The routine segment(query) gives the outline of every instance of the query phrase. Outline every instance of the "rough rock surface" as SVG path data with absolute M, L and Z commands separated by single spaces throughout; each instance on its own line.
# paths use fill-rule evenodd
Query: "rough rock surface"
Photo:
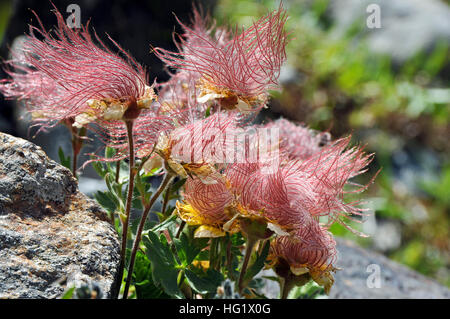
M 330 294 L 330 298 L 346 299 L 351 298 L 361 298 L 365 299 L 372 298 L 416 298 L 414 299 L 429 298 L 433 299 L 441 298 L 450 299 L 450 290 L 443 286 L 410 269 L 391 260 L 380 254 L 360 247 L 351 241 L 337 238 L 339 256 L 337 266 L 343 269 L 336 273 L 335 278 L 335 284 L 331 290 Z M 375 277 L 379 272 L 379 287 L 377 287 Z
M 380 254 L 360 247 L 351 241 L 340 238 L 337 238 L 338 259 L 337 266 L 342 269 L 335 273 L 335 282 L 330 292 L 329 299 L 423 299 L 446 299 L 450 298 L 450 290 L 443 286 L 404 266 L 392 261 Z M 263 290 L 264 294 L 270 298 L 278 298 L 279 294 L 279 288 L 278 284 L 272 281 L 268 280 Z M 272 276 L 275 274 L 270 270 L 265 270 L 263 276 Z M 379 275 L 379 282 L 377 282 L 374 276 L 377 276 L 377 271 Z
M 48 158 L 42 150 L 31 142 L 0 133 L 0 298 L 58 298 L 66 287 L 96 283 L 101 289 L 104 297 L 109 297 L 116 286 L 116 276 L 119 260 L 119 242 L 115 231 L 108 221 L 105 213 L 96 203 L 78 191 L 77 183 L 70 171 Z

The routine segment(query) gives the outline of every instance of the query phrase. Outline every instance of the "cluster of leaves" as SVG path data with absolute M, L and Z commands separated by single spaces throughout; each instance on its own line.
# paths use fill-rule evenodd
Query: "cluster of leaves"
M 246 287 L 241 295 L 233 291 L 240 273 L 246 239 L 239 233 L 218 238 L 194 238 L 195 227 L 183 225 L 173 212 L 175 208 L 171 203 L 180 197 L 179 191 L 186 179 L 177 179 L 160 199 L 167 202 L 163 211 L 154 210 L 145 225 L 139 250 L 138 249 L 132 280 L 129 298 L 149 299 L 172 298 L 266 298 L 261 291 L 267 280 L 279 281 L 278 277 L 265 277 L 257 276 L 265 266 L 270 246 L 269 241 L 264 241 L 251 257 L 250 264 L 243 279 Z M 128 165 L 124 160 L 117 163 L 95 162 L 91 163 L 98 174 L 106 181 L 107 191 L 97 191 L 94 196 L 97 201 L 107 212 L 118 233 L 121 234 L 120 212 L 125 208 Z M 158 172 L 154 171 L 146 173 L 142 170 L 137 174 L 134 192 L 133 209 L 142 210 L 141 195 L 148 199 L 152 194 L 152 180 L 158 179 Z M 289 298 L 312 298 L 325 296 L 324 289 L 310 282 L 305 288 L 293 290 Z M 71 286 L 61 298 L 92 298 L 92 290 L 97 297 L 98 293 L 88 287 L 75 288 Z M 129 262 L 132 243 L 136 233 L 138 219 L 131 223 L 126 258 L 126 266 Z M 71 159 L 60 150 L 59 154 L 61 163 L 67 167 L 71 168 Z M 114 158 L 115 149 L 106 148 L 105 158 Z M 128 275 L 125 271 L 123 283 Z

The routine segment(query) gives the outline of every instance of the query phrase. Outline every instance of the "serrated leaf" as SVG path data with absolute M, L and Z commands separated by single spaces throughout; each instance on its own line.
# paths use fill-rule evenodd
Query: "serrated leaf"
M 104 169 L 103 164 L 97 161 L 94 161 L 90 163 L 94 169 L 100 177 L 104 178 L 107 172 L 108 171 Z M 96 158 L 92 157 L 90 158 L 96 160 L 94 159 Z
M 177 216 L 175 215 L 171 215 L 171 216 L 161 223 L 157 225 L 150 230 L 153 232 L 157 232 L 162 231 L 169 228 L 170 227 L 175 223 Z
M 115 211 L 117 207 L 116 202 L 112 199 L 114 198 L 111 194 L 107 192 L 97 191 L 94 195 L 94 197 L 99 204 L 108 211 L 110 212 L 114 212 Z
M 182 298 L 183 295 L 179 289 L 177 280 L 178 278 L 178 274 L 180 270 L 176 268 L 175 259 L 171 250 L 165 239 L 164 235 L 158 237 L 156 233 L 149 231 L 147 235 L 143 237 L 143 241 L 146 248 L 146 254 L 151 263 L 152 275 L 152 279 L 155 284 L 160 284 L 166 293 L 177 298 Z
M 140 251 L 138 251 L 136 257 L 135 265 L 134 270 L 133 282 L 135 286 L 137 298 L 140 299 L 149 299 L 170 298 L 170 296 L 164 292 L 161 288 L 155 285 L 152 279 L 152 275 L 151 264 L 147 256 Z
M 183 265 L 186 266 L 192 263 L 192 262 L 197 256 L 203 248 L 205 248 L 208 243 L 208 239 L 197 239 L 190 241 L 188 237 L 185 233 L 181 233 L 180 239 L 174 238 L 173 240 L 179 257 Z
M 217 291 L 217 287 L 222 283 L 223 277 L 220 273 L 212 270 L 208 270 L 206 276 L 200 276 L 188 269 L 186 269 L 185 272 L 186 279 L 191 287 L 199 293 L 201 294 L 210 293 L 214 293 Z

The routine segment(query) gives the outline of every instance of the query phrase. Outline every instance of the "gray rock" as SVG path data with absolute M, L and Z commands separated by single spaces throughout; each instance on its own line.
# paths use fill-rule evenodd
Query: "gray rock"
M 404 266 L 392 261 L 380 254 L 360 247 L 351 241 L 340 238 L 336 238 L 337 243 L 338 257 L 337 266 L 342 269 L 335 273 L 335 282 L 328 297 L 331 299 L 423 299 L 446 299 L 450 298 L 450 290 L 443 286 Z M 279 298 L 279 286 L 275 281 L 267 280 L 261 292 L 269 298 Z M 275 276 L 275 273 L 271 270 L 265 270 L 258 276 Z
M 450 299 L 450 290 L 443 286 L 404 266 L 392 261 L 380 254 L 362 248 L 351 241 L 337 238 L 339 256 L 337 266 L 343 269 L 336 272 L 334 285 L 330 292 L 330 298 L 343 299 L 356 298 L 360 299 L 377 298 L 388 298 L 392 299 L 407 298 L 429 298 L 433 299 L 441 298 Z M 378 270 L 380 276 L 377 278 Z
M 0 298 L 57 298 L 68 287 L 94 283 L 101 287 L 103 297 L 110 297 L 117 285 L 116 277 L 119 260 L 119 242 L 115 231 L 108 221 L 105 212 L 93 201 L 78 191 L 77 183 L 70 171 L 48 158 L 41 148 L 27 141 L 0 132 Z

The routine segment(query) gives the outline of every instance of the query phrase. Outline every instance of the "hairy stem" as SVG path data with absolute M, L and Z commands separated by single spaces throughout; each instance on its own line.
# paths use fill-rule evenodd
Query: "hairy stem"
M 258 241 L 258 240 L 254 238 L 249 236 L 247 240 L 247 244 L 243 265 L 242 265 L 238 283 L 238 289 L 240 294 L 241 294 L 243 289 L 244 279 L 247 269 L 251 254 L 252 254 L 254 246 L 255 246 Z
M 182 221 L 179 227 L 175 237 L 176 238 L 178 239 L 180 236 L 186 224 L 186 222 L 184 221 Z
M 134 185 L 135 170 L 134 167 L 135 162 L 134 149 L 133 126 L 133 121 L 125 121 L 127 131 L 129 151 L 129 180 L 127 198 L 125 210 L 125 218 L 124 222 L 121 217 L 120 219 L 122 222 L 122 237 L 120 259 L 119 269 L 118 273 L 120 283 L 122 280 L 125 264 L 126 247 L 127 241 L 129 220 L 131 208 Z
M 280 298 L 283 299 L 287 299 L 288 296 L 290 291 L 291 291 L 294 286 L 294 284 L 289 275 L 287 278 L 280 278 Z
M 165 177 L 157 190 L 153 195 L 150 200 L 148 204 L 145 208 L 143 213 L 137 230 L 135 239 L 133 244 L 128 271 L 123 297 L 123 299 L 126 299 L 128 294 L 129 288 L 131 281 L 134 265 L 136 255 L 141 239 L 142 232 L 149 213 L 152 207 L 161 193 L 165 190 L 172 180 L 174 176 L 170 173 L 166 173 Z
M 77 169 L 77 163 L 78 153 L 75 148 L 74 145 L 74 143 L 72 143 L 73 154 L 72 171 L 73 174 L 76 179 L 77 177 L 76 171 Z
M 118 160 L 116 163 L 116 167 L 115 182 L 117 183 L 119 182 L 120 174 L 120 168 L 121 160 Z

